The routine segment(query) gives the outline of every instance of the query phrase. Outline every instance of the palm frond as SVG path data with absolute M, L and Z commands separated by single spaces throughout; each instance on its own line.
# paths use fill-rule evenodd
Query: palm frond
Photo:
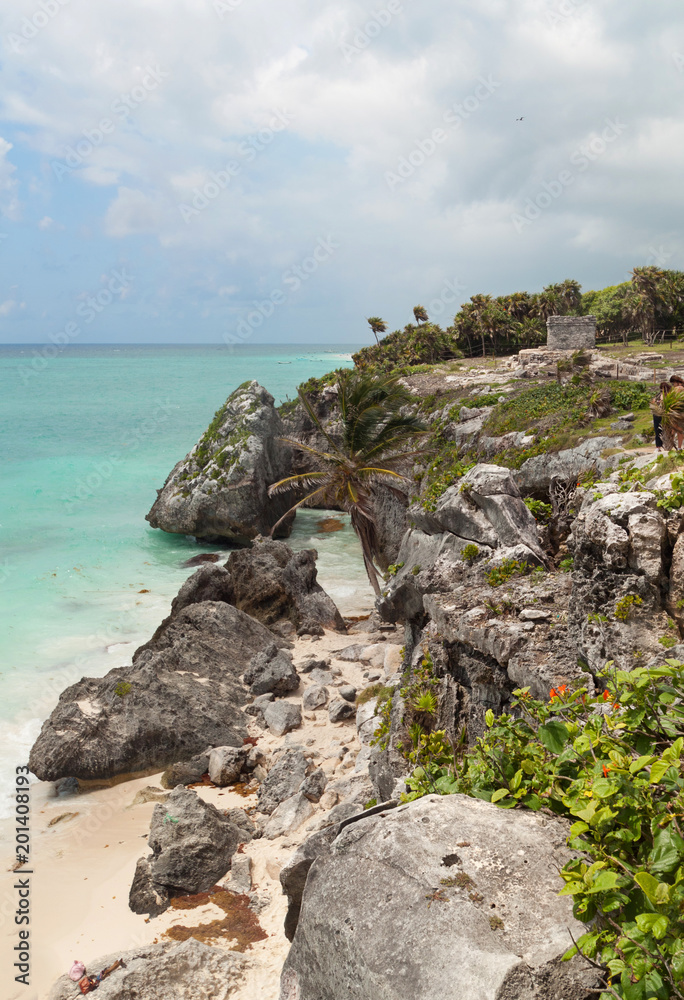
M 323 461 L 328 462 L 337 462 L 345 457 L 338 451 L 338 455 L 333 455 L 329 453 L 321 451 L 296 439 L 282 437 L 277 439 L 280 442 L 285 443 L 294 448 L 311 453 Z
M 291 507 L 273 526 L 270 531 L 270 536 L 273 537 L 275 531 L 286 518 L 305 503 L 315 497 L 319 494 L 324 495 L 324 488 L 319 488 L 303 498 Z
M 301 390 L 298 390 L 299 397 L 311 420 L 323 435 L 330 445 L 332 450 L 340 454 L 340 450 L 335 442 L 322 425 L 310 401 Z
M 273 484 L 268 489 L 268 495 L 272 496 L 287 492 L 297 487 L 304 488 L 314 486 L 322 479 L 330 479 L 330 473 L 326 471 L 320 471 L 318 472 L 311 472 L 294 475 Z

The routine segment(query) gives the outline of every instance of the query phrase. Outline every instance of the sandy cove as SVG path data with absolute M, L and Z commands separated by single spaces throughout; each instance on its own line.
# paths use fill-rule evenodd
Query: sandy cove
M 79 795 L 55 797 L 51 783 L 32 784 L 32 828 L 33 854 L 31 943 L 33 951 L 30 989 L 8 980 L 6 1000 L 44 1000 L 56 978 L 68 971 L 74 959 L 81 959 L 92 974 L 100 956 L 156 942 L 172 925 L 195 926 L 226 917 L 213 903 L 190 910 L 170 909 L 153 920 L 131 913 L 127 900 L 137 860 L 148 853 L 147 839 L 154 802 L 132 805 L 137 793 L 148 786 L 160 787 L 160 772 L 85 791 Z M 250 964 L 234 995 L 237 1000 L 278 1000 L 280 971 L 290 945 L 282 929 L 287 906 L 279 881 L 280 870 L 325 813 L 319 803 L 313 816 L 297 830 L 273 840 L 260 837 L 245 845 L 244 851 L 252 860 L 252 882 L 263 906 L 257 918 L 268 937 L 245 951 Z M 252 721 L 248 730 L 266 755 L 285 746 L 300 745 L 330 779 L 351 774 L 359 747 L 354 718 L 331 724 L 326 707 L 305 715 L 301 727 L 279 739 Z M 13 915 L 16 904 L 13 875 L 8 870 L 13 859 L 6 853 L 4 883 L 0 909 L 3 966 L 11 970 L 14 959 L 9 957 L 18 937 Z M 293 654 L 295 666 L 310 654 L 326 656 L 349 645 L 376 642 L 366 633 L 354 632 L 346 636 L 327 631 L 323 638 L 296 638 Z M 255 809 L 256 793 L 245 797 L 230 789 L 204 786 L 195 789 L 202 798 L 222 809 L 234 808 Z M 332 658 L 332 665 L 342 672 L 336 679 L 362 690 L 369 682 L 363 673 L 379 673 L 365 664 Z M 388 637 L 388 676 L 400 666 L 399 631 Z M 335 740 L 350 749 L 343 762 L 329 745 Z M 301 686 L 286 700 L 299 701 L 307 682 L 304 674 Z M 229 940 L 216 940 L 216 946 L 230 948 Z

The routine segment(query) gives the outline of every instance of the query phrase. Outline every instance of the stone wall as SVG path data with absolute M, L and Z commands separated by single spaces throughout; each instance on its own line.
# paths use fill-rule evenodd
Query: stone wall
M 550 316 L 547 321 L 547 348 L 557 350 L 569 350 L 594 349 L 596 340 L 596 318 L 592 316 Z

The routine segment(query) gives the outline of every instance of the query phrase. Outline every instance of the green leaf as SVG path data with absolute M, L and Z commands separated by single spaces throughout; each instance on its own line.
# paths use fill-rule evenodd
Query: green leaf
M 508 789 L 504 788 L 500 788 L 493 793 L 490 801 L 493 803 L 499 802 L 501 799 L 505 798 L 508 794 Z
M 657 758 L 652 755 L 642 755 L 630 765 L 630 773 L 634 774 L 645 767 L 651 765 Z
M 671 828 L 658 830 L 654 839 L 654 848 L 649 855 L 649 867 L 652 872 L 663 874 L 671 872 L 678 866 L 680 858 L 684 857 L 684 840 Z
M 648 872 L 643 871 L 638 873 L 634 876 L 635 880 L 651 903 L 656 903 L 660 902 L 658 896 L 663 894 L 660 887 L 664 885 L 669 897 L 669 886 L 659 882 L 657 879 Z
M 511 791 L 513 792 L 517 791 L 521 784 L 522 781 L 523 771 L 519 769 L 511 780 L 509 786 Z
M 669 769 L 672 762 L 661 760 L 656 761 L 651 767 L 650 778 L 650 784 L 658 784 Z
M 493 711 L 490 709 L 485 713 L 485 720 L 487 727 L 491 728 L 494 724 L 495 718 Z
M 599 778 L 594 781 L 592 788 L 593 794 L 599 798 L 607 798 L 616 793 L 618 790 L 617 786 L 612 782 L 605 778 Z
M 617 887 L 618 881 L 618 876 L 615 872 L 607 871 L 601 871 L 596 878 L 592 886 L 588 891 L 591 894 L 608 891 Z
M 644 913 L 636 916 L 636 922 L 639 929 L 645 933 L 652 933 L 657 940 L 661 940 L 667 932 L 669 924 L 669 920 L 665 915 L 656 913 Z
M 539 727 L 538 734 L 540 740 L 545 747 L 551 752 L 557 754 L 561 752 L 564 746 L 569 741 L 569 733 L 567 728 L 562 722 L 553 719 L 544 724 Z
M 587 887 L 584 882 L 568 882 L 558 894 L 560 896 L 573 895 L 577 895 L 585 892 Z
M 570 837 L 574 839 L 576 837 L 590 829 L 588 824 L 582 821 L 578 821 L 571 826 L 570 833 Z
M 435 781 L 435 788 L 439 794 L 448 795 L 452 794 L 457 790 L 458 784 L 456 780 L 453 776 L 444 776 Z

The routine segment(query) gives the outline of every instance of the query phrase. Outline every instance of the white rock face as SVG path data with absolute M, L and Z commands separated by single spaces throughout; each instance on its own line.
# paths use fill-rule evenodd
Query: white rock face
M 430 796 L 380 815 L 364 818 L 345 828 L 309 871 L 296 933 L 281 979 L 281 1000 L 434 1000 L 439 997 L 457 997 L 461 1000 L 494 1000 L 499 997 L 585 996 L 573 991 L 575 976 L 585 976 L 584 967 L 561 969 L 558 993 L 510 992 L 511 982 L 527 981 L 529 985 L 548 975 L 549 966 L 572 945 L 568 930 L 577 938 L 586 928 L 573 918 L 571 899 L 557 896 L 561 885 L 556 868 L 567 860 L 565 823 L 533 813 L 506 811 L 476 799 L 456 796 Z

